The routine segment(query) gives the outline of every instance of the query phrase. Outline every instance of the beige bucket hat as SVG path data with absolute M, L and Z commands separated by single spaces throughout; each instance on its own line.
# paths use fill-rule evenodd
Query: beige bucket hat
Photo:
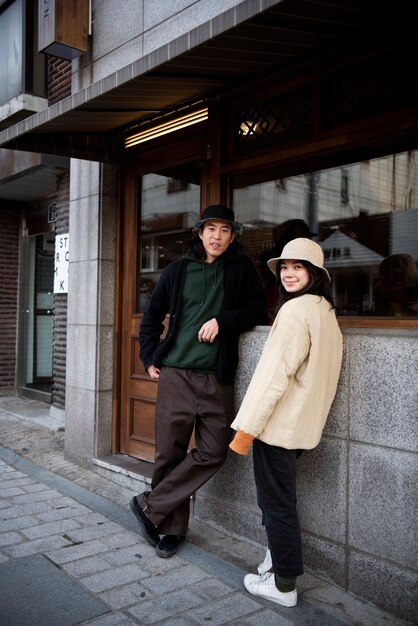
M 282 259 L 308 261 L 313 265 L 323 270 L 328 280 L 332 281 L 328 271 L 324 266 L 324 256 L 321 246 L 309 239 L 305 238 L 297 238 L 292 240 L 284 246 L 280 257 L 273 258 L 268 260 L 267 264 L 270 270 L 276 275 L 277 265 Z

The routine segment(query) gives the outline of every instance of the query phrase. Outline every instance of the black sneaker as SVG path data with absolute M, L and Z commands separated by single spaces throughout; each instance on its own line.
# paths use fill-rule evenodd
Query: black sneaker
M 138 504 L 136 497 L 132 497 L 129 503 L 131 509 L 138 521 L 140 525 L 143 537 L 145 538 L 148 543 L 154 547 L 160 542 L 160 536 L 155 525 L 151 521 L 146 515 Z
M 185 536 L 173 535 L 165 535 L 159 542 L 156 547 L 156 553 L 159 557 L 164 558 L 168 558 L 172 556 L 176 553 L 178 548 L 185 540 Z

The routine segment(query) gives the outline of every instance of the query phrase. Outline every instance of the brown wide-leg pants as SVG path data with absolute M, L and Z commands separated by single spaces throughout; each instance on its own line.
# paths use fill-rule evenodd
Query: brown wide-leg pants
M 190 512 L 190 496 L 194 493 L 215 474 L 225 461 L 232 436 L 230 426 L 234 417 L 234 389 L 232 384 L 224 384 L 217 380 L 215 375 L 202 373 L 191 370 L 163 367 L 160 374 L 156 406 L 156 450 L 155 463 L 152 481 L 152 490 L 138 495 L 138 502 L 152 522 L 157 525 L 160 534 L 173 534 L 185 536 L 187 531 Z M 188 447 L 194 429 L 195 447 L 188 452 Z

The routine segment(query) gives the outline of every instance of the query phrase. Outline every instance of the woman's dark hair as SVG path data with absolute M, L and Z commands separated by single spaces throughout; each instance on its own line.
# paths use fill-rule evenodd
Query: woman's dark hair
M 308 271 L 310 279 L 307 285 L 301 290 L 295 293 L 288 293 L 282 284 L 280 278 L 280 271 L 281 263 L 279 262 L 276 267 L 276 272 L 279 295 L 279 303 L 278 308 L 280 309 L 284 303 L 294 298 L 307 294 L 317 295 L 326 299 L 334 310 L 335 307 L 331 293 L 329 289 L 329 282 L 324 271 L 305 260 L 298 260 Z
M 197 259 L 201 260 L 205 260 L 207 255 L 201 239 L 197 232 L 190 241 L 186 245 L 185 250 L 191 252 Z M 237 237 L 229 244 L 229 245 L 223 256 L 224 256 L 230 260 L 234 260 L 243 255 L 244 254 L 244 250 Z

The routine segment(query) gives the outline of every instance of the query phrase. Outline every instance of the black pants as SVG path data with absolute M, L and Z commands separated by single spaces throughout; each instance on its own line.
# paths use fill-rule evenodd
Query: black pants
M 151 492 L 144 492 L 138 496 L 138 502 L 152 522 L 157 525 L 160 534 L 169 534 L 186 535 L 190 512 L 190 496 L 213 476 L 225 461 L 232 435 L 230 425 L 234 417 L 234 392 L 233 385 L 222 384 L 214 375 L 168 367 L 162 367 L 159 380 L 156 407 L 156 452 Z M 195 446 L 188 452 L 189 444 L 194 429 Z
M 303 560 L 301 535 L 297 509 L 296 484 L 296 465 L 297 451 L 269 445 L 255 438 L 253 445 L 253 453 L 254 473 L 257 491 L 257 501 L 262 513 L 262 522 L 266 529 L 268 543 L 271 553 L 274 573 L 281 576 L 297 576 L 303 574 Z

